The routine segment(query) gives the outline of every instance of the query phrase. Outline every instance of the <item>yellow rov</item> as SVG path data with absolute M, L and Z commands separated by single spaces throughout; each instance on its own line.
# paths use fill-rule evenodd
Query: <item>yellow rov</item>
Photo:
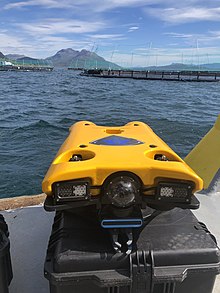
M 218 170 L 220 165 L 220 156 L 216 156 L 220 148 L 220 115 L 214 126 L 195 148 L 186 158 L 186 163 L 155 134 L 149 126 L 141 122 L 135 121 L 119 127 L 110 127 L 100 126 L 88 121 L 78 122 L 71 127 L 69 135 L 57 154 L 48 171 L 43 181 L 43 190 L 47 195 L 44 205 L 46 210 L 63 210 L 70 209 L 88 217 L 88 222 L 98 218 L 102 227 L 108 229 L 112 242 L 115 251 L 125 251 L 129 254 L 133 248 L 133 239 L 137 239 L 137 235 L 152 219 L 163 211 L 177 207 L 187 209 L 195 209 L 199 207 L 199 202 L 193 194 L 203 188 L 203 180 L 194 171 L 201 175 L 207 188 Z M 154 211 L 147 209 L 148 215 L 143 215 L 142 210 L 148 206 Z
M 84 121 L 75 123 L 70 129 L 70 133 L 66 140 L 60 149 L 50 167 L 42 183 L 43 191 L 48 195 L 44 206 L 47 210 L 75 208 L 83 206 L 94 205 L 99 209 L 108 206 L 114 209 L 114 214 L 120 217 L 120 213 L 126 215 L 132 214 L 132 210 L 136 207 L 143 208 L 148 205 L 157 209 L 169 209 L 174 207 L 191 208 L 199 208 L 199 203 L 193 194 L 197 191 L 203 189 L 203 181 L 168 145 L 157 136 L 149 126 L 141 122 L 135 121 L 119 127 L 110 127 L 100 126 L 88 121 Z

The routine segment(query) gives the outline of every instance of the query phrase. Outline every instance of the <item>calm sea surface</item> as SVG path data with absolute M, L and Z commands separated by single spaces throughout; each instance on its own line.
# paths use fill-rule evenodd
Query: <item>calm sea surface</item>
M 108 79 L 81 77 L 76 72 L 64 70 L 56 70 L 52 72 L 0 72 L 0 197 L 9 197 L 41 193 L 41 182 L 47 169 L 63 141 L 68 134 L 68 128 L 78 120 L 89 120 L 101 125 L 122 125 L 130 121 L 138 120 L 148 123 L 158 135 L 162 138 L 183 158 L 209 129 L 213 124 L 220 110 L 220 83 L 200 83 L 153 81 L 143 81 L 124 79 Z

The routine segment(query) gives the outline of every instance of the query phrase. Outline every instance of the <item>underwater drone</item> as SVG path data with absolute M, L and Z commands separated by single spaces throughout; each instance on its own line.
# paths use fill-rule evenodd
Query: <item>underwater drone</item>
M 82 121 L 74 124 L 70 129 L 70 133 L 58 152 L 45 177 L 42 184 L 43 191 L 47 194 L 44 206 L 47 211 L 73 210 L 83 208 L 87 209 L 93 206 L 97 213 L 101 226 L 109 230 L 112 237 L 113 246 L 116 251 L 121 249 L 120 238 L 122 234 L 126 235 L 127 253 L 131 252 L 133 240 L 133 231 L 137 228 L 141 228 L 144 224 L 143 210 L 147 207 L 153 208 L 155 212 L 171 209 L 177 207 L 185 209 L 195 209 L 199 208 L 199 202 L 194 194 L 203 188 L 203 180 L 161 139 L 157 136 L 149 126 L 141 122 L 131 122 L 123 126 L 117 127 L 100 126 L 88 121 Z

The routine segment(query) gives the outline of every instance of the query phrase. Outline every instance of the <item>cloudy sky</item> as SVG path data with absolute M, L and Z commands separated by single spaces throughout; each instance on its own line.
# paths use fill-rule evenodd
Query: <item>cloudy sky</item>
M 186 0 L 182 1 L 172 0 L 65 0 L 25 0 L 21 1 L 11 0 L 0 0 L 0 51 L 5 54 L 12 53 L 24 54 L 32 57 L 41 58 L 53 55 L 59 50 L 65 48 L 72 48 L 78 50 L 85 49 L 92 50 L 109 60 L 124 65 L 153 65 L 166 64 L 172 62 L 182 62 L 189 64 L 220 62 L 220 0 Z

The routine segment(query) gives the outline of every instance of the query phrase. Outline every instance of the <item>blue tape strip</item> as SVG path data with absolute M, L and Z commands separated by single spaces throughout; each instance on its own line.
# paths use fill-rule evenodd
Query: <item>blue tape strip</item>
M 134 218 L 136 219 L 105 219 L 101 221 L 101 226 L 104 228 L 133 228 L 137 228 L 141 227 L 143 223 L 142 219 L 138 219 Z M 105 225 L 105 223 L 112 223 L 112 225 Z M 137 222 L 135 223 L 129 224 L 129 222 Z

